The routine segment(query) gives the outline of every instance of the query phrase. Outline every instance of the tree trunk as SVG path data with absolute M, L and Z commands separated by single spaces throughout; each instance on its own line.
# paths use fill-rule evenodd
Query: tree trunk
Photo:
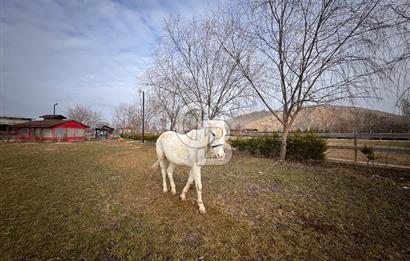
M 284 126 L 283 129 L 281 140 L 280 156 L 279 159 L 284 161 L 286 158 L 287 143 L 287 139 L 289 131 L 289 130 L 288 126 Z
M 175 117 L 170 117 L 170 129 L 171 131 L 175 131 L 175 123 L 176 119 L 175 118 L 177 117 L 173 118 Z

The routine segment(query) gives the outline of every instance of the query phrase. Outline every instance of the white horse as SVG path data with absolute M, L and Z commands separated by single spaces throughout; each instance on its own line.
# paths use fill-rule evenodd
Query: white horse
M 197 130 L 193 130 L 185 134 L 180 134 L 172 131 L 168 131 L 162 134 L 158 139 L 156 143 L 156 150 L 158 159 L 153 167 L 160 165 L 163 181 L 163 193 L 168 192 L 166 180 L 166 175 L 168 175 L 172 193 L 176 194 L 175 184 L 173 178 L 173 172 L 177 164 L 180 165 L 191 167 L 189 174 L 188 180 L 180 196 L 181 200 L 186 200 L 186 194 L 191 184 L 195 181 L 199 211 L 202 214 L 206 213 L 202 198 L 201 167 L 205 165 L 209 159 L 206 157 L 208 149 L 210 147 L 218 160 L 223 160 L 225 155 L 224 146 L 226 132 L 224 122 L 217 120 L 211 120 L 206 122 L 204 128 Z M 166 162 L 169 162 L 168 169 Z

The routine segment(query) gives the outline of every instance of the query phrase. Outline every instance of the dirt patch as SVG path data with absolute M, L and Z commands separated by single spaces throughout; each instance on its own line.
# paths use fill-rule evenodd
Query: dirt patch
M 327 234 L 328 233 L 335 233 L 337 232 L 337 228 L 335 225 L 327 223 L 321 223 L 316 220 L 313 218 L 311 218 L 303 214 L 299 215 L 299 217 L 301 219 L 302 223 L 302 227 L 305 229 L 309 229 L 311 228 L 321 233 Z

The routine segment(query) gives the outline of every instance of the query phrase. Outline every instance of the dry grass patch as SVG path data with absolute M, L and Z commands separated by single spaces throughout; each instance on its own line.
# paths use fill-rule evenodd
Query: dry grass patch
M 378 176 L 390 173 L 381 173 L 366 169 L 344 168 L 337 165 L 321 165 L 309 166 L 291 163 L 273 167 L 270 160 L 236 154 L 230 163 L 221 167 L 207 167 L 203 169 L 204 200 L 208 214 L 199 216 L 195 202 L 196 194 L 192 188 L 187 195 L 189 200 L 181 201 L 170 193 L 163 195 L 160 171 L 149 171 L 149 167 L 155 160 L 154 144 L 105 142 L 77 143 L 70 146 L 57 146 L 50 144 L 8 144 L 0 146 L 0 191 L 0 252 L 3 260 L 30 259 L 98 259 L 102 260 L 175 259 L 247 259 L 251 260 L 268 259 L 388 259 L 405 260 L 410 258 L 410 201 L 410 191 L 403 188 L 403 184 Z M 178 167 L 174 176 L 179 194 L 186 181 L 188 169 Z M 408 180 L 409 173 L 394 173 Z

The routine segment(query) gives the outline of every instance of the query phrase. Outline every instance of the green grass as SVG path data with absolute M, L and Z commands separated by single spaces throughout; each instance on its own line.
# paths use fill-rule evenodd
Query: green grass
M 386 259 L 405 260 L 410 258 L 410 190 L 404 189 L 409 184 L 409 173 L 381 173 L 363 168 L 357 169 L 325 164 L 310 166 L 293 163 L 273 167 L 269 159 L 256 158 L 241 154 L 235 154 L 232 161 L 223 167 L 203 167 L 203 196 L 207 214 L 199 215 L 195 202 L 196 194 L 193 187 L 187 195 L 189 200 L 183 202 L 171 194 L 163 194 L 160 172 L 147 169 L 155 160 L 154 144 L 122 143 L 110 141 L 88 143 L 36 144 L 0 144 L 0 252 L 2 260 L 95 259 L 103 260 L 172 259 L 250 259 Z M 175 176 L 178 194 L 186 183 L 188 169 L 177 167 Z M 380 176 L 390 176 L 394 174 L 395 181 Z

